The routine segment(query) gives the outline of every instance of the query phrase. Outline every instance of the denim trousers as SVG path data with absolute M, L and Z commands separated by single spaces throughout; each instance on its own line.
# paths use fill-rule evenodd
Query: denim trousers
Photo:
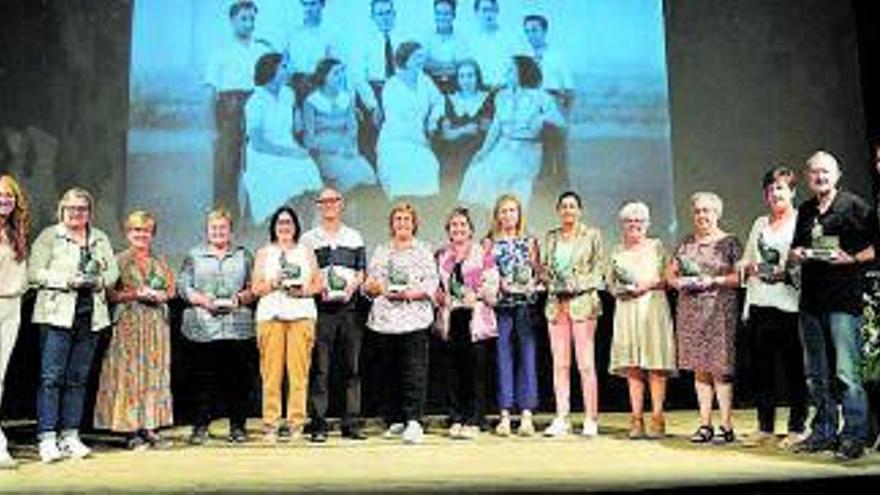
M 811 402 L 816 411 L 812 421 L 812 434 L 821 439 L 834 439 L 838 433 L 838 399 L 842 406 L 844 423 L 840 435 L 841 439 L 865 443 L 867 434 L 867 400 L 861 377 L 861 320 L 859 316 L 843 312 L 814 313 L 803 310 L 800 314 L 800 334 L 804 349 L 804 363 L 807 386 Z M 834 391 L 839 384 L 839 397 Z
M 517 305 L 510 307 L 500 307 L 496 309 L 499 336 L 497 342 L 498 398 L 498 407 L 502 410 L 511 410 L 515 404 L 522 410 L 534 410 L 538 404 L 537 383 L 537 376 L 535 362 L 536 338 L 529 314 L 529 305 Z M 515 350 L 518 360 L 515 364 Z
M 79 430 L 82 419 L 86 388 L 98 340 L 98 334 L 92 331 L 88 321 L 85 325 L 75 322 L 71 329 L 45 325 L 40 329 L 41 355 L 41 368 L 40 381 L 37 396 L 37 435 L 41 435 L 59 430 Z

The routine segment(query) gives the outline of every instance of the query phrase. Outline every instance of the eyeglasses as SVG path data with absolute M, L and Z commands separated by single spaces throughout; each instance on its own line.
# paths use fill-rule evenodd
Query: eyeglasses
M 71 212 L 80 213 L 85 213 L 89 211 L 90 207 L 89 206 L 75 205 L 71 205 L 69 206 L 65 206 L 64 208 L 69 211 Z
M 342 197 L 330 197 L 326 198 L 320 198 L 316 200 L 316 203 L 322 205 L 336 204 L 342 201 Z

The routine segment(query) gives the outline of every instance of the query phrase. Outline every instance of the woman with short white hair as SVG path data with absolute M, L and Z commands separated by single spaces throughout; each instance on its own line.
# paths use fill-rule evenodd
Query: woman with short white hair
M 700 426 L 690 439 L 695 443 L 732 443 L 735 439 L 732 421 L 733 379 L 735 368 L 735 339 L 737 320 L 737 292 L 739 278 L 736 265 L 742 254 L 741 244 L 735 236 L 722 230 L 718 224 L 723 212 L 723 203 L 719 196 L 711 192 L 697 192 L 691 198 L 694 230 L 683 238 L 676 249 L 674 258 L 669 262 L 666 274 L 669 285 L 679 293 L 676 315 L 678 368 L 695 372 L 695 388 L 699 405 Z M 717 397 L 721 414 L 721 425 L 717 435 L 712 425 L 713 396 Z
M 650 221 L 650 211 L 646 204 L 635 201 L 626 203 L 618 213 L 621 230 L 621 242 L 611 250 L 608 277 L 610 291 L 616 300 L 609 371 L 627 378 L 632 413 L 629 438 L 636 439 L 646 437 L 643 416 L 644 397 L 646 377 L 649 384 L 652 409 L 651 423 L 647 434 L 648 438 L 662 438 L 665 434 L 665 422 L 663 414 L 667 377 L 676 371 L 674 334 L 665 288 L 664 268 L 667 256 L 661 240 L 647 237 Z

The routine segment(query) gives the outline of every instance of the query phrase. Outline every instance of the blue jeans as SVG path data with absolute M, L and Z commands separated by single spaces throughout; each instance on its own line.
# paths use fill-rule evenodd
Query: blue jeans
M 534 410 L 537 406 L 537 378 L 535 362 L 536 337 L 529 316 L 529 308 L 526 304 L 510 307 L 498 307 L 496 312 L 499 334 L 497 345 L 498 383 L 498 407 L 503 410 L 511 410 L 515 404 L 522 410 Z M 518 366 L 514 376 L 514 338 L 518 352 Z
M 44 433 L 68 430 L 78 430 L 81 423 L 87 383 L 97 343 L 98 337 L 87 325 L 75 325 L 70 329 L 44 325 L 40 328 L 41 350 L 41 369 L 40 382 L 37 395 L 38 436 Z
M 803 310 L 800 314 L 800 332 L 804 350 L 805 375 L 811 401 L 816 410 L 811 426 L 813 435 L 822 440 L 836 438 L 838 431 L 838 418 L 837 401 L 832 392 L 832 384 L 835 377 L 842 387 L 840 398 L 843 410 L 844 425 L 840 435 L 841 439 L 864 443 L 867 438 L 867 401 L 860 374 L 861 364 L 861 317 L 844 312 L 812 313 Z M 832 352 L 836 365 L 835 371 L 830 369 Z

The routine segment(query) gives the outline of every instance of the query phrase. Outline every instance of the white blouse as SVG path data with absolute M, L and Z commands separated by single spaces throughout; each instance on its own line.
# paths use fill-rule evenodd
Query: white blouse
M 291 297 L 283 290 L 277 289 L 260 298 L 257 305 L 256 318 L 257 322 L 274 320 L 293 321 L 301 319 L 317 319 L 317 310 L 313 297 Z M 276 245 L 272 244 L 266 247 L 263 270 L 264 277 L 271 279 L 277 277 L 281 269 L 280 257 L 285 256 L 287 262 L 298 265 L 301 271 L 302 280 L 307 284 L 312 279 L 312 268 L 308 254 L 308 248 L 300 243 L 291 250 L 285 253 Z
M 743 319 L 748 319 L 750 306 L 754 306 L 774 308 L 787 312 L 798 312 L 799 290 L 790 284 L 786 283 L 767 283 L 761 280 L 756 276 L 751 276 L 745 281 L 746 293 L 746 299 L 743 312 Z M 780 263 L 785 264 L 794 234 L 797 217 L 796 213 L 779 229 L 770 228 L 768 216 L 761 216 L 756 219 L 750 232 L 748 240 L 745 246 L 741 266 L 762 261 L 758 249 L 758 238 L 763 238 L 765 244 L 779 251 L 781 256 Z

